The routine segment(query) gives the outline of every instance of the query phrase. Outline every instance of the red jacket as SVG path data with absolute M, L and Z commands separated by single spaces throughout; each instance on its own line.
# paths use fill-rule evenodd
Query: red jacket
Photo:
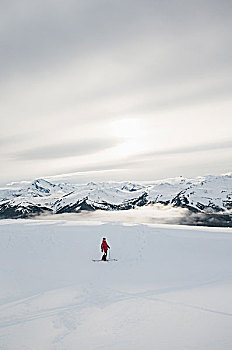
M 101 251 L 102 249 L 105 253 L 108 249 L 109 248 L 110 248 L 106 241 L 102 241 L 101 247 Z

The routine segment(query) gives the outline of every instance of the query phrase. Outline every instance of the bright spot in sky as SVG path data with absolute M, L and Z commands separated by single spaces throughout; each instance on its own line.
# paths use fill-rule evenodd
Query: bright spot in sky
M 111 124 L 112 136 L 126 139 L 129 138 L 139 138 L 141 135 L 143 130 L 143 126 L 141 121 L 140 119 L 130 118 L 125 118 L 127 119 L 122 119 L 114 121 Z
M 147 148 L 146 135 L 146 129 L 144 124 L 142 120 L 137 118 L 126 118 L 122 119 L 116 120 L 111 123 L 111 136 L 122 139 L 121 144 L 117 146 L 111 151 L 113 156 L 127 157 L 133 155 L 138 154 L 142 152 Z

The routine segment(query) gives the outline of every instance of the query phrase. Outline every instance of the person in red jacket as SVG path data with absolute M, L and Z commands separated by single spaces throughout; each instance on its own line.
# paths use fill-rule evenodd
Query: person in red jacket
M 101 250 L 103 253 L 102 260 L 105 261 L 106 261 L 108 248 L 110 249 L 110 246 L 107 244 L 106 239 L 107 238 L 103 238 L 101 246 Z

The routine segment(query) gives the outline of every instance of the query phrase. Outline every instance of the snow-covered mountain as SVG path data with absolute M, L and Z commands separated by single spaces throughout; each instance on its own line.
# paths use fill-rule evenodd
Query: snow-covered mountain
M 227 175 L 199 177 L 191 179 L 180 177 L 140 184 L 128 182 L 109 182 L 81 184 L 82 185 L 63 183 L 59 184 L 50 182 L 43 179 L 38 179 L 30 183 L 13 183 L 4 188 L 0 188 L 0 218 L 19 218 L 32 216 L 36 214 L 47 213 L 59 214 L 62 213 L 79 212 L 82 210 L 124 210 L 131 209 L 136 207 L 158 203 L 185 208 L 187 208 L 192 212 L 199 212 L 208 214 L 217 213 L 224 213 L 229 215 L 232 208 L 232 174 Z

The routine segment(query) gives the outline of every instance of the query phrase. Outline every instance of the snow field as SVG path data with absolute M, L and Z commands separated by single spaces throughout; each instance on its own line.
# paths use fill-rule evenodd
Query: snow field
M 1 220 L 0 228 L 0 350 L 73 350 L 84 348 L 88 350 L 96 349 L 131 350 L 139 349 L 152 350 L 183 350 L 187 349 L 207 350 L 232 349 L 232 253 L 232 229 L 162 225 L 127 224 L 94 222 L 19 220 Z M 111 257 L 120 259 L 116 262 L 91 262 L 101 257 L 99 247 L 103 236 L 111 246 Z

